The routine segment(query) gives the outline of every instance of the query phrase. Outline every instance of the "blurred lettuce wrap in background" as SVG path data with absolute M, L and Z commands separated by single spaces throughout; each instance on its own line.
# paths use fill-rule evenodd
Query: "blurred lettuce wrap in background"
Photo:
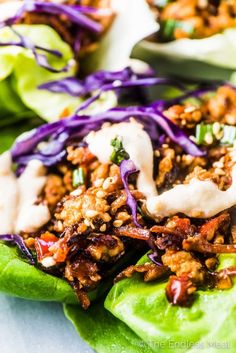
M 34 18 L 26 24 L 18 24 L 13 27 L 3 26 L 0 31 L 0 56 L 1 60 L 0 71 L 0 78 L 8 92 L 11 99 L 6 101 L 4 95 L 1 95 L 0 102 L 3 107 L 1 118 L 5 117 L 5 120 L 14 121 L 13 115 L 27 111 L 28 109 L 32 110 L 39 116 L 48 121 L 56 120 L 62 116 L 67 116 L 73 113 L 83 100 L 66 94 L 57 94 L 43 90 L 39 90 L 37 86 L 52 80 L 56 80 L 76 75 L 79 67 L 75 60 L 75 54 L 72 47 L 64 41 L 56 30 L 49 26 L 51 23 L 48 17 L 48 25 L 45 24 L 45 14 L 43 18 Z M 1 4 L 1 21 L 8 19 L 8 23 L 12 24 L 15 21 L 10 21 L 15 12 L 17 14 L 26 3 L 18 1 Z M 38 49 L 34 51 L 27 47 L 27 45 L 39 46 L 48 51 Z M 21 42 L 25 40 L 26 45 L 21 46 L 12 44 Z M 27 3 L 40 6 L 44 3 L 38 2 L 29 2 Z M 53 55 L 54 51 L 58 55 Z M 35 22 L 40 24 L 31 24 Z M 3 45 L 7 43 L 12 45 Z
M 0 97 L 0 104 L 11 119 L 11 113 L 15 114 L 23 111 L 28 108 L 44 119 L 49 120 L 54 120 L 62 116 L 65 109 L 72 113 L 81 102 L 78 98 L 72 97 L 68 95 L 59 95 L 38 89 L 39 85 L 54 79 L 60 79 L 69 75 L 72 76 L 76 73 L 76 67 L 75 63 L 71 65 L 67 72 L 57 73 L 52 72 L 38 65 L 32 52 L 27 49 L 15 46 L 0 46 L 0 58 L 1 62 L 0 69 L 0 82 L 1 86 L 5 85 L 9 91 L 10 100 L 6 100 L 4 96 L 4 89 Z M 50 64 L 55 68 L 60 69 L 66 66 L 69 61 L 73 60 L 73 54 L 69 45 L 62 41 L 58 34 L 51 28 L 45 25 L 17 25 L 13 27 L 18 33 L 30 39 L 35 43 L 40 43 L 40 45 L 49 49 L 60 51 L 64 57 L 60 58 L 50 55 Z M 0 28 L 0 43 L 5 42 L 17 41 L 17 37 L 9 27 Z
M 93 72 L 98 69 L 112 70 L 125 67 L 128 63 L 131 50 L 137 41 L 156 30 L 155 21 L 149 22 L 152 17 L 144 0 L 138 2 L 130 1 L 128 5 L 124 2 L 115 0 L 110 4 L 110 0 L 104 3 L 108 8 L 89 9 L 88 15 L 92 16 L 91 21 L 96 30 L 101 28 L 100 37 L 87 29 L 77 33 L 81 36 L 74 38 L 69 31 L 65 32 L 61 23 L 55 26 L 51 18 L 51 11 L 55 10 L 50 8 L 52 4 L 47 3 L 46 14 L 36 13 L 45 2 L 33 1 L 26 3 L 19 1 L 8 2 L 0 4 L 0 24 L 4 27 L 0 29 L 0 81 L 2 94 L 0 100 L 2 124 L 6 125 L 6 121 L 16 121 L 22 113 L 32 110 L 39 116 L 48 121 L 54 121 L 61 117 L 68 116 L 74 112 L 79 105 L 83 102 L 83 98 L 72 96 L 66 93 L 57 93 L 38 89 L 38 86 L 51 81 L 55 81 L 87 72 Z M 122 34 L 124 29 L 127 28 L 129 19 L 128 13 L 133 12 L 134 8 L 139 10 L 133 18 L 133 25 L 124 42 Z M 21 16 L 16 17 L 17 21 L 13 21 L 15 13 L 19 13 L 24 4 L 37 7 L 35 12 L 27 12 Z M 107 103 L 102 102 L 103 107 L 99 107 L 99 102 L 94 111 L 108 109 L 115 104 L 114 96 L 108 95 Z M 14 45 L 25 39 L 29 40 L 31 45 L 39 46 L 48 51 L 38 49 L 34 51 L 27 48 L 28 43 L 21 45 Z M 140 29 L 139 20 L 145 13 L 145 25 Z M 56 10 L 65 11 L 64 5 L 54 4 Z M 79 6 L 78 15 L 87 15 L 82 6 Z M 13 28 L 3 25 L 19 22 L 24 24 L 16 24 Z M 73 25 L 69 17 L 65 27 Z M 110 26 L 115 12 L 116 16 L 114 24 Z M 65 10 L 70 9 L 74 7 L 68 5 Z M 61 55 L 53 55 L 55 51 Z M 104 37 L 100 38 L 106 30 Z M 66 38 L 67 44 L 62 38 Z M 6 94 L 10 98 L 6 100 Z M 43 54 L 45 58 L 39 57 Z M 95 4 L 100 6 L 100 2 Z
M 84 66 L 85 71 L 91 71 L 104 69 L 107 70 L 118 70 L 123 68 L 128 65 L 131 52 L 136 43 L 147 36 L 157 31 L 159 26 L 155 21 L 151 13 L 145 0 L 112 0 L 112 7 L 116 15 L 110 30 L 106 33 L 97 50 L 89 55 L 84 63 L 85 67 Z
M 212 3 L 206 1 L 201 4 L 196 1 L 183 2 L 183 0 L 171 1 L 155 1 L 149 0 L 148 2 L 155 6 L 154 15 L 160 25 L 159 31 L 155 34 L 138 43 L 133 52 L 132 56 L 145 60 L 153 64 L 159 74 L 167 75 L 174 75 L 190 79 L 229 79 L 236 67 L 234 58 L 236 54 L 236 46 L 235 37 L 236 33 L 235 6 L 231 1 L 227 3 L 223 1 Z M 226 6 L 222 9 L 217 6 Z M 199 6 L 206 6 L 206 8 L 202 8 Z

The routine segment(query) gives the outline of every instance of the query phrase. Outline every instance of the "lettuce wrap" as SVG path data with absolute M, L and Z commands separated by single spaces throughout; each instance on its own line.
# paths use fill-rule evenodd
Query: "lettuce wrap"
M 7 88 L 10 99 L 6 101 L 5 96 L 1 95 L 0 102 L 2 110 L 1 118 L 13 122 L 13 113 L 21 113 L 30 109 L 46 121 L 53 121 L 63 116 L 70 116 L 83 101 L 82 97 L 72 96 L 66 93 L 57 94 L 47 91 L 38 89 L 39 86 L 48 82 L 75 76 L 79 70 L 79 76 L 81 71 L 89 73 L 99 69 L 112 70 L 123 69 L 129 62 L 130 52 L 137 41 L 155 31 L 156 25 L 154 21 L 150 22 L 150 15 L 145 1 L 140 0 L 137 7 L 133 2 L 129 2 L 127 12 L 127 3 L 114 1 L 111 8 L 116 12 L 116 19 L 110 30 L 101 38 L 97 50 L 89 55 L 86 50 L 81 57 L 77 58 L 75 48 L 64 41 L 54 28 L 36 21 L 37 24 L 27 24 L 17 24 L 12 27 L 3 27 L 0 31 L 0 82 Z M 23 38 L 27 38 L 35 45 L 39 45 L 51 52 L 47 53 L 43 52 L 50 65 L 49 69 L 42 67 L 32 51 L 23 47 L 12 45 L 19 39 L 15 32 Z M 20 15 L 13 16 L 14 13 L 20 13 L 22 5 L 27 7 L 27 3 L 17 1 L 0 4 L 0 20 L 2 24 L 14 23 L 13 19 L 20 19 Z M 134 9 L 139 10 L 134 18 L 134 23 L 126 41 L 125 48 L 121 32 L 127 26 L 129 17 L 127 17 L 128 12 Z M 101 102 L 102 107 L 97 104 L 91 111 L 97 111 L 107 109 L 116 104 L 114 97 L 109 96 L 105 99 L 109 104 Z M 141 28 L 137 25 L 144 12 L 146 17 L 145 25 Z M 32 6 L 41 7 L 40 1 L 32 1 Z M 90 8 L 91 13 L 95 12 L 99 19 L 99 11 Z M 57 50 L 62 57 L 51 54 Z M 106 11 L 103 16 L 101 8 L 101 18 L 106 17 Z M 54 70 L 62 72 L 52 72 L 51 68 Z M 49 3 L 49 17 L 51 11 Z M 2 44 L 9 42 L 8 46 Z M 61 5 L 55 5 L 56 9 Z M 8 22 L 2 22 L 8 18 Z
M 148 344 L 153 351 L 162 353 L 174 351 L 180 353 L 187 352 L 195 353 L 199 351 L 213 353 L 226 351 L 232 353 L 235 351 L 236 343 L 234 332 L 235 322 L 235 307 L 234 300 L 236 287 L 234 286 L 230 289 L 226 291 L 211 290 L 199 291 L 195 301 L 191 308 L 184 308 L 173 306 L 167 301 L 165 293 L 165 282 L 145 283 L 140 279 L 139 275 L 135 275 L 132 279 L 126 279 L 114 285 L 107 297 L 105 303 L 105 308 L 109 310 L 115 317 L 122 321 L 141 338 L 144 342 Z M 220 260 L 219 268 L 235 265 L 235 255 L 221 255 Z M 145 255 L 138 263 L 141 264 L 150 261 Z
M 1 86 L 5 85 L 9 92 L 10 100 L 6 100 L 4 96 L 4 89 L 1 94 L 0 103 L 3 108 L 3 114 L 10 116 L 13 113 L 19 113 L 30 108 L 36 114 L 42 118 L 54 120 L 60 117 L 66 109 L 71 113 L 75 110 L 81 102 L 80 99 L 66 95 L 59 95 L 38 90 L 38 85 L 54 79 L 59 79 L 68 76 L 73 76 L 76 71 L 76 65 L 72 64 L 68 72 L 58 73 L 53 73 L 39 66 L 36 62 L 32 52 L 24 48 L 12 46 L 0 47 L 0 56 L 1 60 L 0 71 L 0 79 Z M 69 45 L 62 41 L 58 34 L 51 28 L 45 25 L 15 25 L 15 30 L 22 35 L 26 36 L 36 43 L 40 43 L 41 45 L 54 50 L 59 50 L 62 54 L 64 58 L 58 58 L 51 55 L 50 59 L 52 66 L 59 68 L 64 67 L 69 61 L 73 60 L 73 54 Z M 16 37 L 10 28 L 5 27 L 0 30 L 0 42 L 16 40 Z M 15 111 L 12 111 L 14 106 Z
M 206 1 L 198 6 L 197 1 L 191 1 L 185 2 L 181 0 L 169 1 L 156 1 L 148 0 L 159 25 L 159 29 L 155 35 L 148 37 L 137 45 L 133 52 L 133 56 L 153 63 L 159 74 L 180 76 L 189 79 L 229 79 L 230 75 L 236 68 L 234 59 L 236 54 L 235 36 L 236 32 L 235 23 L 235 9 L 234 4 L 223 1 L 213 2 L 213 3 Z
M 153 352 L 147 344 L 143 341 L 121 321 L 117 319 L 104 308 L 104 300 L 101 300 L 96 303 L 86 312 L 77 306 L 71 305 L 64 305 L 64 312 L 66 316 L 72 323 L 81 337 L 98 353 L 115 353 L 119 352 L 140 353 L 151 353 Z

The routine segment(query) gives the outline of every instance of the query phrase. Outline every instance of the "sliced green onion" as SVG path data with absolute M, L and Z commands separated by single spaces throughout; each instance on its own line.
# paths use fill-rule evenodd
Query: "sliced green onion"
M 84 184 L 85 182 L 85 176 L 83 168 L 79 167 L 79 168 L 73 171 L 73 187 L 77 187 Z
M 165 40 L 169 41 L 174 39 L 174 31 L 177 29 L 181 29 L 190 36 L 193 34 L 194 30 L 194 29 L 193 25 L 187 22 L 183 21 L 179 21 L 172 19 L 167 19 L 169 20 L 162 21 L 161 24 L 161 37 Z
M 196 127 L 196 140 L 197 144 L 201 145 L 202 144 L 211 144 L 214 142 L 218 142 L 223 145 L 233 145 L 236 140 L 236 127 L 222 124 L 214 125 L 218 123 L 213 123 L 215 124 L 198 124 Z M 217 132 L 215 128 L 217 125 Z
M 228 125 L 224 125 L 223 130 L 223 136 L 221 140 L 221 144 L 233 145 L 236 140 L 236 127 Z
M 153 3 L 154 6 L 162 8 L 166 6 L 167 4 L 171 3 L 171 0 L 154 0 Z
M 210 136 L 214 139 L 213 128 L 213 124 L 198 124 L 196 127 L 196 140 L 197 144 L 202 145 L 200 144 L 205 144 L 206 142 L 207 137 Z
M 113 151 L 110 157 L 110 160 L 115 164 L 120 165 L 120 164 L 125 158 L 127 161 L 130 157 L 128 153 L 126 152 L 124 148 L 121 140 L 117 137 L 111 141 L 111 146 L 113 147 Z

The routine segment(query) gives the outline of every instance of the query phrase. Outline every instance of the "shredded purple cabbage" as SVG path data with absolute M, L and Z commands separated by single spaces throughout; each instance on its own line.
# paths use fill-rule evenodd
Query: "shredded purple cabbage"
M 160 262 L 158 253 L 154 251 L 154 252 L 147 254 L 148 258 L 155 264 L 160 267 L 164 265 Z
M 171 85 L 177 87 L 182 91 L 186 91 L 186 87 L 177 81 L 170 79 L 153 77 L 153 72 L 148 71 L 147 73 L 139 74 L 135 73 L 129 66 L 123 70 L 114 72 L 106 71 L 100 71 L 90 75 L 84 81 L 71 77 L 70 77 L 56 81 L 47 82 L 37 87 L 40 89 L 46 89 L 55 93 L 65 93 L 79 97 L 91 94 L 95 91 L 99 91 L 96 94 L 89 98 L 78 108 L 77 112 L 84 110 L 95 101 L 99 99 L 102 93 L 111 90 L 119 91 L 120 89 L 132 87 L 143 87 L 157 85 Z
M 36 45 L 27 37 L 22 35 L 15 30 L 16 29 L 10 28 L 19 39 L 19 41 L 5 42 L 0 42 L 0 47 L 5 46 L 18 46 L 27 49 L 31 50 L 33 54 L 38 65 L 46 69 L 51 72 L 55 73 L 64 72 L 68 71 L 69 67 L 69 65 L 64 66 L 62 69 L 56 69 L 51 66 L 48 61 L 47 56 L 37 51 L 39 50 L 60 58 L 62 57 L 62 55 L 60 51 L 46 48 Z
M 138 172 L 138 170 L 134 164 L 132 160 L 128 159 L 128 160 L 125 159 L 121 162 L 120 167 L 120 172 L 123 184 L 126 192 L 127 198 L 126 204 L 127 204 L 131 211 L 134 224 L 138 227 L 140 228 L 142 226 L 138 223 L 137 216 L 137 202 L 131 193 L 129 189 L 128 179 L 130 175 L 134 174 L 134 173 Z
M 94 32 L 98 33 L 102 31 L 102 26 L 98 23 L 89 18 L 83 14 L 90 13 L 99 13 L 99 10 L 88 7 L 70 5 L 55 3 L 54 2 L 36 1 L 29 0 L 24 2 L 22 6 L 20 7 L 15 15 L 5 20 L 0 22 L 0 28 L 6 26 L 10 26 L 16 23 L 20 19 L 22 18 L 25 12 L 32 12 L 66 16 L 72 23 L 77 25 L 80 27 L 85 28 Z
M 20 236 L 16 234 L 3 234 L 5 235 L 0 235 L 0 241 L 5 241 L 10 242 L 16 245 L 17 245 L 20 250 L 25 256 L 29 261 L 32 266 L 33 264 L 34 266 L 35 262 L 30 252 L 26 246 L 21 236 Z
M 40 159 L 46 166 L 52 166 L 56 164 L 66 156 L 65 147 L 73 140 L 81 141 L 90 131 L 97 130 L 106 122 L 117 123 L 129 120 L 132 116 L 141 123 L 150 136 L 154 144 L 158 145 L 160 134 L 160 129 L 174 141 L 182 147 L 186 153 L 196 156 L 202 156 L 206 153 L 200 149 L 180 128 L 167 118 L 160 112 L 148 107 L 126 107 L 121 108 L 115 108 L 105 112 L 92 116 L 79 116 L 75 115 L 70 118 L 48 124 L 43 125 L 27 134 L 19 137 L 15 142 L 11 150 L 13 160 L 20 165 L 26 165 L 32 159 Z M 49 141 L 45 148 L 40 148 L 37 146 L 43 141 Z
M 222 80 L 221 82 L 219 81 L 220 82 L 215 82 L 210 85 L 210 86 L 187 91 L 182 95 L 178 96 L 175 98 L 167 100 L 158 100 L 152 103 L 151 106 L 156 109 L 162 110 L 162 111 L 173 105 L 179 104 L 180 103 L 187 99 L 191 98 L 195 98 L 199 99 L 206 94 L 210 93 L 215 91 L 216 88 L 223 84 Z M 236 87 L 228 83 L 228 85 L 229 85 L 234 88 Z
M 99 99 L 103 92 L 109 91 L 111 90 L 115 91 L 126 88 L 135 87 L 148 87 L 156 85 L 170 85 L 175 86 L 182 90 L 186 89 L 183 85 L 170 79 L 162 78 L 148 77 L 144 78 L 140 78 L 140 79 L 136 77 L 136 78 L 132 80 L 132 79 L 126 81 L 116 80 L 110 83 L 106 83 L 101 86 L 99 92 L 94 95 L 88 99 L 82 104 L 80 106 L 77 110 L 77 113 L 87 108 L 94 102 Z
M 51 92 L 58 93 L 64 93 L 77 97 L 84 95 L 84 88 L 82 82 L 74 77 L 67 77 L 65 78 L 60 80 L 47 82 L 38 86 L 38 89 L 45 90 L 45 89 Z
M 55 93 L 66 93 L 75 96 L 81 97 L 91 93 L 96 90 L 100 89 L 102 85 L 110 83 L 114 83 L 116 81 L 122 81 L 120 82 L 127 81 L 133 79 L 137 79 L 137 76 L 129 66 L 124 69 L 119 71 L 108 71 L 102 70 L 94 73 L 88 76 L 83 80 L 78 80 L 77 78 L 73 77 L 64 78 L 60 80 L 52 81 L 43 84 L 38 87 L 40 89 L 46 89 Z

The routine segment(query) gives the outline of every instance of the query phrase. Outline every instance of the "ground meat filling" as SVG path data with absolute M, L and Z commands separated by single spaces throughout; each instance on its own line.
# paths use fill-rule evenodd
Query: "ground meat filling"
M 166 290 L 167 299 L 174 305 L 189 306 L 193 301 L 198 288 L 213 288 L 226 289 L 232 287 L 232 279 L 236 274 L 236 267 L 231 267 L 218 271 L 217 268 L 221 254 L 229 254 L 236 253 L 235 206 L 208 219 L 190 218 L 180 213 L 160 220 L 151 219 L 145 211 L 145 196 L 136 188 L 137 175 L 129 179 L 129 189 L 137 204 L 137 218 L 140 228 L 134 224 L 130 208 L 127 205 L 127 196 L 120 173 L 120 167 L 113 163 L 100 163 L 83 142 L 76 145 L 67 146 L 67 160 L 48 170 L 48 179 L 39 200 L 50 207 L 51 221 L 35 234 L 22 234 L 28 248 L 36 253 L 38 262 L 43 270 L 64 277 L 73 286 L 84 308 L 90 306 L 89 292 L 95 289 L 110 275 L 118 281 L 133 275 L 142 277 L 144 281 L 167 281 Z M 205 157 L 193 157 L 187 154 L 167 137 L 163 137 L 163 143 L 153 152 L 154 164 L 153 176 L 159 195 L 179 184 L 187 184 L 194 178 L 204 181 L 209 180 L 217 185 L 220 190 L 226 191 L 232 184 L 232 170 L 236 160 L 234 143 L 221 144 L 222 135 L 218 125 L 234 129 L 233 117 L 236 117 L 236 91 L 230 86 L 221 86 L 215 93 L 203 96 L 196 104 L 185 102 L 170 107 L 163 113 L 183 129 L 194 140 L 196 130 L 199 125 L 210 124 L 215 137 L 203 143 L 202 147 L 207 152 Z M 136 260 L 128 257 L 132 253 L 136 253 L 136 259 L 145 254 L 149 249 L 149 260 L 135 266 Z M 120 262 L 128 259 L 126 267 L 120 268 Z
M 38 13 L 29 12 L 24 15 L 23 19 L 21 19 L 21 23 L 30 24 L 43 24 L 48 25 L 55 29 L 63 39 L 75 49 L 75 44 L 78 39 L 78 33 L 79 33 L 80 48 L 78 53 L 75 53 L 81 57 L 90 52 L 94 51 L 98 46 L 99 37 L 107 31 L 111 24 L 113 20 L 115 15 L 111 9 L 111 1 L 109 0 L 100 1 L 94 0 L 69 0 L 63 2 L 66 4 L 89 6 L 94 7 L 99 9 L 103 9 L 110 10 L 100 14 L 88 14 L 92 19 L 101 24 L 102 28 L 102 33 L 96 34 L 88 30 L 83 29 L 83 31 L 78 32 L 78 27 L 73 24 L 69 22 L 65 16 L 56 16 L 48 14 Z
M 122 258 L 133 249 L 146 248 L 147 234 L 144 239 L 145 231 L 134 226 L 130 210 L 126 205 L 127 197 L 121 178 L 119 166 L 111 163 L 101 164 L 86 146 L 67 146 L 67 161 L 53 168 L 49 173 L 40 201 L 48 205 L 51 212 L 51 221 L 45 227 L 35 234 L 24 235 L 26 245 L 32 250 L 36 251 L 37 259 L 44 271 L 57 274 L 61 273 L 75 289 L 83 307 L 88 308 L 90 301 L 87 293 L 97 287 L 101 281 L 110 274 Z M 135 184 L 130 184 L 130 189 L 133 196 L 138 201 L 144 198 L 142 194 L 135 189 Z M 141 215 L 137 217 L 142 222 Z M 138 235 L 141 230 L 142 237 Z
M 236 27 L 236 4 L 234 0 L 225 1 L 225 0 L 214 1 L 210 0 L 175 0 L 169 1 L 166 5 L 162 6 L 153 0 L 147 0 L 153 9 L 157 19 L 161 24 L 161 28 L 159 40 L 164 41 L 168 41 L 185 38 L 199 39 L 208 37 L 221 32 L 228 28 Z

